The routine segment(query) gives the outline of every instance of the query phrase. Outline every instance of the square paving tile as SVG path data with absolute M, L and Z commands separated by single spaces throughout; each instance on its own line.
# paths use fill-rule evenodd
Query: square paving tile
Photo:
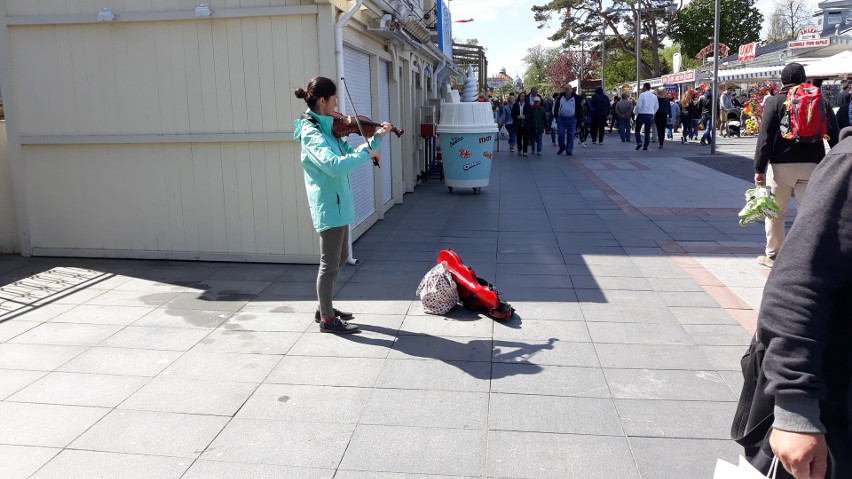
M 75 346 L 48 345 L 14 344 L 0 344 L 0 368 L 10 369 L 33 370 L 52 371 L 87 350 L 87 347 Z
M 64 450 L 34 475 L 31 479 L 48 479 L 60 477 L 64 479 L 85 479 L 97 477 L 120 477 L 124 479 L 145 479 L 154 477 L 164 479 L 179 479 L 191 464 L 190 460 L 181 458 L 169 457 L 71 450 Z
M 490 430 L 545 432 L 610 436 L 624 436 L 616 409 L 611 399 L 527 395 L 521 394 L 505 394 L 493 393 L 488 411 Z
M 488 412 L 488 394 L 484 392 L 440 391 L 393 389 L 374 389 L 360 419 L 359 424 L 373 424 L 420 427 L 424 428 L 431 427 L 454 429 L 485 429 Z
M 233 416 L 240 408 L 257 387 L 255 383 L 237 382 L 205 381 L 182 379 L 175 379 L 161 376 L 150 381 L 120 404 L 119 408 L 125 409 L 207 415 Z
M 0 463 L 0 477 L 7 479 L 28 479 L 32 474 L 46 463 L 58 453 L 61 449 L 29 446 L 20 446 L 0 445 L 0 458 L 4 458 Z
M 718 371 L 718 372 L 734 394 L 738 401 L 739 400 L 743 386 L 744 381 L 743 376 L 741 371 Z
M 336 386 L 373 387 L 384 365 L 385 360 L 372 358 L 344 358 L 297 356 L 285 356 L 264 381 L 269 383 L 304 384 Z
M 523 340 L 511 341 L 495 340 L 492 362 L 519 363 L 564 366 L 595 367 L 600 366 L 592 343 L 588 343 L 561 341 L 552 338 L 548 340 Z
M 671 307 L 670 310 L 674 315 L 678 322 L 685 325 L 690 324 L 709 324 L 736 325 L 738 324 L 725 310 L 720 307 L 703 308 L 687 307 Z
M 237 353 L 270 354 L 277 354 L 282 355 L 287 353 L 295 342 L 301 337 L 302 333 L 286 332 L 244 331 L 236 329 L 217 329 L 200 341 L 193 349 L 197 351 L 203 351 Z
M 752 336 L 741 325 L 684 325 L 683 327 L 696 343 L 702 345 L 729 346 L 747 346 L 751 343 Z
M 16 319 L 14 320 L 7 320 L 0 322 L 0 343 L 5 342 L 25 333 L 26 332 L 38 326 L 43 323 L 32 321 L 24 321 Z
M 625 432 L 628 436 L 709 439 L 729 439 L 731 423 L 738 405 L 734 402 L 690 401 L 647 400 L 616 399 L 615 404 Z
M 690 345 L 694 343 L 680 324 L 648 324 L 604 322 L 588 322 L 588 327 L 594 343 L 652 344 L 671 344 Z
M 704 370 L 713 368 L 710 362 L 701 354 L 701 350 L 697 346 L 685 345 L 631 344 L 603 343 L 596 343 L 595 348 L 602 367 L 606 368 L 670 369 Z
M 384 334 L 365 332 L 349 335 L 338 335 L 314 332 L 306 333 L 300 337 L 289 351 L 287 355 L 296 356 L 356 357 L 369 358 L 386 358 L 393 345 L 395 338 Z
M 237 311 L 243 307 L 254 295 L 245 294 L 223 295 L 225 296 L 215 295 L 207 296 L 203 293 L 191 292 L 180 293 L 172 300 L 165 304 L 168 309 L 182 309 L 212 311 L 228 311 L 232 312 Z
M 160 306 L 174 299 L 180 293 L 174 292 L 137 291 L 117 290 L 110 290 L 86 302 L 87 305 L 111 306 L 129 306 L 152 307 Z
M 612 322 L 635 323 L 644 323 L 677 324 L 677 321 L 668 308 L 661 306 L 651 307 L 641 306 L 583 303 L 580 307 L 585 320 L 589 322 Z
M 234 329 L 254 331 L 271 331 L 294 332 L 303 332 L 315 325 L 313 315 L 308 312 L 294 312 L 290 313 L 247 311 L 243 309 L 225 322 L 224 327 L 230 329 Z
M 387 359 L 385 364 L 376 382 L 376 387 L 396 389 L 437 390 L 454 391 L 489 391 L 492 364 L 487 362 L 446 361 L 415 359 Z M 538 365 L 529 367 L 539 369 Z
M 104 347 L 149 349 L 154 350 L 187 351 L 209 334 L 211 330 L 196 328 L 168 328 L 128 326 L 100 343 Z
M 606 380 L 614 398 L 631 399 L 661 399 L 684 400 L 713 401 L 734 401 L 733 395 L 718 373 L 710 371 L 627 369 L 605 369 Z
M 94 346 L 119 331 L 122 327 L 113 325 L 60 323 L 45 323 L 10 340 L 9 343 L 24 344 L 69 345 Z
M 169 307 L 167 308 L 157 308 L 144 316 L 133 323 L 133 326 L 161 328 L 190 328 L 213 329 L 218 327 L 232 316 L 234 312 L 224 311 L 181 309 Z
M 111 407 L 116 406 L 147 382 L 148 378 L 133 376 L 120 376 L 53 372 L 44 377 L 10 397 L 10 401 L 66 405 Z
M 163 370 L 171 363 L 180 356 L 181 352 L 136 349 L 96 347 L 90 349 L 62 366 L 59 370 L 66 372 L 135 376 L 155 376 Z
M 478 475 L 484 470 L 486 449 L 486 429 L 474 430 L 426 428 L 375 425 L 359 425 L 355 431 L 339 468 L 366 471 L 381 471 L 403 473 L 457 475 Z
M 657 291 L 662 300 L 667 306 L 704 307 L 715 307 L 719 305 L 710 295 L 704 292 L 688 291 Z
M 32 371 L 5 369 L 0 369 L 0 401 L 24 388 L 45 375 L 45 372 L 37 371 Z
M 579 304 L 575 302 L 569 303 L 554 301 L 519 301 L 513 298 L 510 302 L 515 309 L 515 316 L 524 320 L 552 320 L 575 321 L 582 321 L 584 318 Z
M 52 322 L 113 325 L 126 326 L 138 320 L 155 309 L 153 306 L 125 306 L 103 305 L 89 305 L 87 304 L 78 306 L 53 318 Z
M 557 366 L 544 366 L 529 364 L 514 364 L 494 363 L 492 369 L 492 377 L 491 388 L 492 392 L 551 395 L 581 397 L 606 398 L 610 397 L 610 392 L 601 369 Z
M 234 418 L 210 445 L 200 458 L 204 460 L 261 464 L 272 464 L 329 469 L 335 468 L 339 465 L 344 452 L 347 448 L 355 426 L 350 424 L 318 423 L 287 421 L 244 419 Z
M 710 477 L 715 467 L 717 458 L 736 464 L 739 456 L 742 452 L 742 448 L 729 439 L 722 440 L 704 439 L 682 439 L 631 437 L 629 441 L 637 464 L 643 478 L 695 478 Z
M 52 405 L 8 402 L 0 402 L 0 443 L 10 445 L 64 447 L 89 428 L 108 413 L 110 409 L 102 408 Z
M 225 353 L 198 351 L 191 351 L 186 353 L 173 363 L 164 371 L 163 376 L 171 378 L 216 381 L 229 381 L 259 383 L 264 379 L 280 360 L 282 356 L 272 355 Z
M 492 340 L 488 338 L 458 337 L 444 337 L 421 335 L 401 335 L 397 339 L 388 357 L 390 359 L 424 358 L 429 359 L 464 361 L 489 361 L 491 357 L 492 345 Z
M 559 479 L 570 478 L 599 479 L 638 479 L 640 476 L 635 464 L 626 438 L 601 436 L 507 431 L 490 431 L 488 445 L 488 475 L 494 477 L 502 477 L 540 479 L 550 478 Z
M 742 372 L 741 360 L 748 348 L 747 346 L 699 346 L 699 348 L 712 366 L 712 369 L 738 372 Z
M 95 451 L 191 458 L 196 458 L 222 429 L 228 421 L 226 417 L 125 410 L 114 410 L 84 433 L 71 444 L 71 448 Z M 164 431 L 179 431 L 179 434 L 164 434 Z
M 455 319 L 468 311 L 461 310 L 457 316 L 453 310 L 448 314 L 452 317 L 411 315 L 406 316 L 400 328 L 399 334 L 418 334 L 442 337 L 462 336 L 475 337 L 491 337 L 494 326 L 494 321 L 487 317 L 479 317 L 479 315 L 466 315 L 462 318 Z
M 317 479 L 330 479 L 340 476 L 339 472 L 335 477 L 335 469 L 313 469 L 287 466 L 260 464 L 232 463 L 199 460 L 194 462 L 191 467 L 181 479 L 257 479 L 280 478 Z
M 590 342 L 591 338 L 584 322 L 580 321 L 566 321 L 523 319 L 515 316 L 509 319 L 493 323 L 493 336 L 495 340 L 516 340 L 531 339 L 546 340 L 553 338 L 561 341 L 584 342 Z
M 283 384 L 261 384 L 240 409 L 236 417 L 244 419 L 277 420 L 311 422 L 356 423 L 370 396 L 372 390 L 365 388 L 339 387 L 326 386 Z

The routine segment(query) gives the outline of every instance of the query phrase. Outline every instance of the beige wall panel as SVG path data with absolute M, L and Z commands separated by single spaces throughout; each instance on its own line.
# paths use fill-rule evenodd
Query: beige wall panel
M 15 202 L 14 193 L 12 188 L 11 167 L 7 147 L 7 137 L 5 121 L 0 121 L 0 253 L 14 253 L 19 252 L 19 232 L 15 207 Z
M 290 143 L 189 144 L 80 146 L 25 146 L 25 179 L 33 245 L 37 249 L 123 250 L 172 252 L 224 253 L 252 255 L 316 255 L 315 238 L 306 203 L 301 169 L 295 174 L 298 144 Z
M 318 73 L 316 32 L 316 16 L 306 15 L 183 22 L 159 22 L 103 25 L 99 24 L 46 27 L 21 26 L 12 28 L 14 73 L 20 102 L 24 105 L 19 114 L 22 136 L 275 132 L 291 130 L 293 115 L 303 107 L 292 94 L 292 90 Z

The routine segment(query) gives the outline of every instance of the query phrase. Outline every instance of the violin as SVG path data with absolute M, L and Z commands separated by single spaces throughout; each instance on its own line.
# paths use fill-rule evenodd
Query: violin
M 357 116 L 358 120 L 354 117 L 335 112 L 332 115 L 333 121 L 332 128 L 332 132 L 335 137 L 344 138 L 351 134 L 361 135 L 358 124 L 359 120 L 365 136 L 372 137 L 375 133 L 376 129 L 381 127 L 382 123 L 373 122 L 370 118 L 360 115 Z M 404 135 L 404 130 L 392 126 L 390 131 L 398 137 Z

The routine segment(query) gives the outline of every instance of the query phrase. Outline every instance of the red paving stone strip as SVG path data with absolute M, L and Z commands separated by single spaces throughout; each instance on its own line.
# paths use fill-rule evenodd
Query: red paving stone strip
M 657 240 L 658 244 L 671 258 L 677 264 L 715 301 L 736 321 L 751 334 L 756 333 L 757 311 L 755 311 L 711 272 L 695 259 L 691 257 L 684 247 L 674 241 L 668 240 L 663 241 Z
M 670 209 L 666 208 L 654 207 L 645 207 L 643 208 L 639 208 L 639 211 L 646 216 L 674 216 L 677 214 Z
M 604 181 L 585 165 L 581 162 L 577 160 L 571 160 L 571 163 L 616 204 L 625 214 L 633 216 L 642 216 L 642 213 L 608 184 Z
M 646 171 L 651 171 L 651 168 L 639 162 L 635 161 L 630 161 L 629 163 L 634 166 L 635 166 L 637 170 Z
M 757 313 L 744 301 L 687 252 L 681 245 L 674 241 L 656 241 L 660 247 L 688 274 L 735 320 L 752 335 L 756 332 Z M 640 209 L 634 206 L 579 160 L 571 160 L 572 164 L 627 214 L 648 216 L 661 215 L 659 211 L 669 209 L 663 208 L 646 208 Z M 682 208 L 669 210 L 676 215 L 683 216 L 736 216 L 738 210 L 726 208 Z M 751 253 L 755 248 L 725 247 L 720 245 L 707 247 L 695 246 L 697 250 L 705 247 L 708 251 L 693 251 L 707 253 L 731 253 L 735 252 Z

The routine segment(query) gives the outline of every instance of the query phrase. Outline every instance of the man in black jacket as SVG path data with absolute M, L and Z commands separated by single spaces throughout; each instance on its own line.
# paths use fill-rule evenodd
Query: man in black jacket
M 825 155 L 824 142 L 802 143 L 784 139 L 781 135 L 781 122 L 786 110 L 784 103 L 788 92 L 792 87 L 804 82 L 806 78 L 804 66 L 797 63 L 790 63 L 783 70 L 781 76 L 783 87 L 778 93 L 767 99 L 764 106 L 763 117 L 755 154 L 755 184 L 770 186 L 781 212 L 779 220 L 766 219 L 765 226 L 767 241 L 764 256 L 759 256 L 757 261 L 764 266 L 771 267 L 784 241 L 785 233 L 785 217 L 790 196 L 794 194 L 799 205 L 804 202 L 809 179 L 817 165 Z M 836 116 L 831 108 L 823 101 L 828 124 L 829 147 L 834 146 L 838 141 L 839 130 Z
M 610 103 L 609 99 L 603 91 L 602 87 L 597 87 L 595 93 L 591 99 L 592 109 L 592 121 L 591 130 L 592 144 L 603 144 L 604 132 L 607 118 L 610 113 Z
M 813 173 L 810 186 L 815 189 L 804 204 L 765 287 L 757 326 L 756 339 L 766 349 L 761 366 L 766 386 L 755 392 L 755 400 L 773 402 L 772 426 L 758 451 L 747 452 L 753 465 L 765 473 L 774 455 L 778 457 L 786 472 L 779 469 L 777 479 L 852 479 L 852 320 L 852 179 L 852 127 L 842 131 L 843 141 L 826 156 Z

